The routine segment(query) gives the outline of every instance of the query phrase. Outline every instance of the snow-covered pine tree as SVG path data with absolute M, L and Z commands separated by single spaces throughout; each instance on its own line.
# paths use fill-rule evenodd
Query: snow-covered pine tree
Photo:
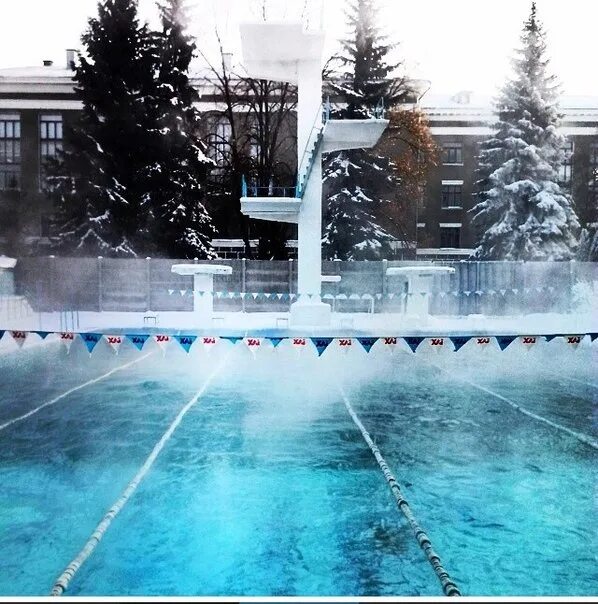
M 576 246 L 579 224 L 571 198 L 558 184 L 558 170 L 565 159 L 563 148 L 566 139 L 557 131 L 560 117 L 558 111 L 558 86 L 554 76 L 549 75 L 545 35 L 533 2 L 529 19 L 525 22 L 521 39 L 521 46 L 514 61 L 515 74 L 504 86 L 496 102 L 498 117 L 495 134 L 481 145 L 478 176 L 478 202 L 471 211 L 474 215 L 473 220 L 480 233 L 476 256 L 481 259 L 504 260 L 566 260 L 571 258 Z
M 132 256 L 145 245 L 147 205 L 143 183 L 139 175 L 143 166 L 147 165 L 149 148 L 147 116 L 144 99 L 152 85 L 152 56 L 147 25 L 138 23 L 137 0 L 101 0 L 98 5 L 98 16 L 90 19 L 82 40 L 84 49 L 74 73 L 75 91 L 83 106 L 78 121 L 65 132 L 66 149 L 60 162 L 51 167 L 49 180 L 57 208 L 55 247 L 61 252 L 113 256 Z
M 188 18 L 185 0 L 162 0 L 159 5 L 161 16 L 162 30 L 153 35 L 157 77 L 155 94 L 145 100 L 153 122 L 151 133 L 154 137 L 153 156 L 147 168 L 148 195 L 151 214 L 150 232 L 152 241 L 158 252 L 172 257 L 201 258 L 215 257 L 210 242 L 215 233 L 211 219 L 203 204 L 207 174 L 213 163 L 205 154 L 205 148 L 199 137 L 199 114 L 193 103 L 200 97 L 188 78 L 190 64 L 195 50 L 195 44 L 186 32 Z
M 326 258 L 349 259 L 375 259 L 387 257 L 391 254 L 390 242 L 394 239 L 380 224 L 378 217 L 385 205 L 393 203 L 394 194 L 398 187 L 398 179 L 391 162 L 371 151 L 357 149 L 327 154 L 324 158 L 323 175 L 324 217 L 323 250 Z M 387 63 L 387 57 L 392 48 L 378 29 L 376 0 L 352 0 L 347 11 L 347 21 L 351 35 L 342 42 L 342 53 L 334 60 L 342 67 L 338 70 L 332 69 L 327 79 L 337 109 L 333 113 L 334 118 L 351 119 L 370 117 L 381 102 L 388 108 L 399 102 L 406 92 L 404 81 L 390 77 L 398 66 Z

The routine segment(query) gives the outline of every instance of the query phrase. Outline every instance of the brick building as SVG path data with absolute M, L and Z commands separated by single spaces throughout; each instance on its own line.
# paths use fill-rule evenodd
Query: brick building
M 39 67 L 0 69 L 0 246 L 9 253 L 22 254 L 34 244 L 41 253 L 49 244 L 49 227 L 52 210 L 45 189 L 44 162 L 54 156 L 61 147 L 64 128 L 80 109 L 80 104 L 74 95 L 71 69 L 74 51 L 68 50 L 64 66 L 57 66 L 48 61 Z M 490 127 L 495 118 L 491 111 L 491 100 L 465 91 L 452 96 L 423 95 L 417 102 L 428 116 L 433 136 L 441 149 L 441 162 L 430 172 L 424 201 L 415 218 L 417 256 L 427 258 L 464 258 L 470 255 L 475 239 L 468 211 L 472 206 L 478 144 L 491 132 Z M 571 160 L 562 169 L 562 180 L 574 197 L 578 214 L 583 224 L 598 223 L 598 97 L 562 97 L 562 131 L 568 138 Z M 242 244 L 225 232 L 215 243 L 228 257 L 242 254 Z M 209 114 L 217 100 L 202 81 L 200 111 Z M 205 121 L 218 132 L 221 141 L 226 138 L 226 123 Z

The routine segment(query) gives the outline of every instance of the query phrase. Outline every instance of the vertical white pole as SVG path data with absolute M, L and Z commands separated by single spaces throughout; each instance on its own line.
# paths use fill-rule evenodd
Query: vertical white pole
M 321 294 L 321 234 L 322 230 L 321 209 L 322 185 L 321 152 L 318 152 L 305 193 L 298 226 L 298 294 Z M 321 93 L 322 87 L 321 66 L 319 61 L 300 61 L 299 65 L 298 82 L 298 161 L 300 163 L 308 144 L 314 143 L 309 139 L 316 120 L 321 120 Z

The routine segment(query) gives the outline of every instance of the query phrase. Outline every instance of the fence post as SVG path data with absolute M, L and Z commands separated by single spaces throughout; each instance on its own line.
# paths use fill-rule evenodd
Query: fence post
M 151 257 L 146 257 L 146 311 L 151 311 Z
M 103 285 L 102 268 L 103 264 L 102 261 L 103 257 L 98 255 L 97 259 L 98 279 L 98 304 L 99 312 L 103 312 Z
M 243 294 L 246 294 L 246 258 L 242 258 L 241 263 L 241 290 Z M 245 303 L 245 295 L 243 295 L 241 299 L 242 299 L 242 312 L 245 312 L 246 308 Z
M 382 288 L 381 292 L 383 295 L 383 297 L 385 297 L 387 293 L 387 282 L 386 277 L 388 266 L 388 260 L 383 258 L 382 263 Z

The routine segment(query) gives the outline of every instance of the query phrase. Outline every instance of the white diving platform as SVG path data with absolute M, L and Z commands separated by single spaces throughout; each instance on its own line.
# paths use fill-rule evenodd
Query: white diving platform
M 323 144 L 322 151 L 325 153 L 329 152 L 362 148 L 371 148 L 375 146 L 388 125 L 389 120 L 383 119 L 343 120 L 330 119 L 326 123 L 324 131 Z
M 193 276 L 193 310 L 196 320 L 197 326 L 211 326 L 213 315 L 213 277 L 216 275 L 232 275 L 232 267 L 223 265 L 190 264 L 177 264 L 172 266 L 171 271 L 173 273 L 185 276 Z
M 299 220 L 299 214 L 303 200 L 297 197 L 256 197 L 248 196 L 246 197 L 241 197 L 241 212 L 251 218 L 281 222 L 298 224 Z

